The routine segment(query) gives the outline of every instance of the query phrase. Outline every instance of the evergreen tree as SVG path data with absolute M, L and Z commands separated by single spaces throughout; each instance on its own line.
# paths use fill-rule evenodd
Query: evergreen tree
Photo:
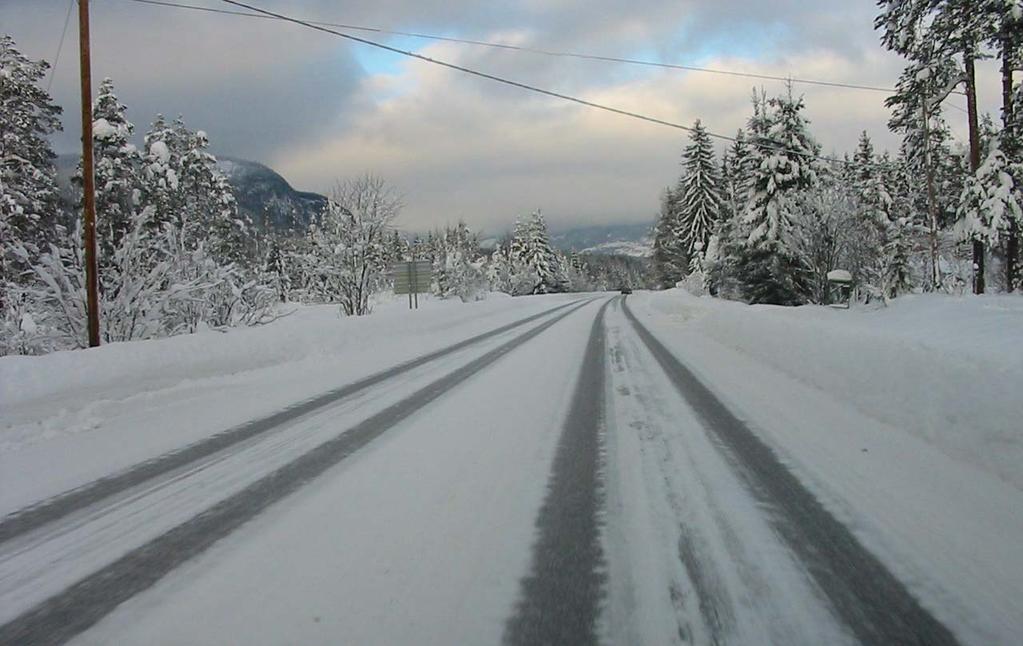
M 185 146 L 178 131 L 167 123 L 162 115 L 157 115 L 144 139 L 145 150 L 144 154 L 143 173 L 145 184 L 144 202 L 154 208 L 152 228 L 162 228 L 166 223 L 180 228 L 185 210 L 185 198 L 181 189 L 179 173 L 181 165 L 181 156 Z
M 724 217 L 730 217 L 742 213 L 748 200 L 753 172 L 753 153 L 743 129 L 739 129 L 735 136 L 735 140 L 730 148 L 726 152 L 723 162 L 723 180 L 726 196 Z
M 756 135 L 753 142 L 761 161 L 755 172 L 751 195 L 743 219 L 749 233 L 740 261 L 739 271 L 746 298 L 753 303 L 795 304 L 800 302 L 802 271 L 794 250 L 795 241 L 793 237 L 797 214 L 792 199 L 799 191 L 817 186 L 820 164 L 815 158 L 820 148 L 810 135 L 802 112 L 804 105 L 802 98 L 793 98 L 790 87 L 787 95 L 773 98 L 768 102 L 771 111 L 770 115 L 754 116 L 770 123 L 765 134 Z
M 110 263 L 123 238 L 134 226 L 137 212 L 142 209 L 143 182 L 141 172 L 141 155 L 130 141 L 135 126 L 126 118 L 126 108 L 117 98 L 112 80 L 106 77 L 100 85 L 98 97 L 93 108 L 94 170 L 97 219 L 97 236 L 101 270 Z M 81 184 L 81 164 L 73 180 Z
M 684 171 L 676 191 L 677 199 L 676 233 L 682 247 L 691 258 L 705 248 L 716 223 L 719 218 L 722 200 L 721 193 L 721 180 L 714 159 L 713 146 L 705 128 L 697 119 L 691 134 L 691 142 L 684 151 L 683 164 Z
M 546 224 L 540 210 L 535 210 L 528 219 L 517 221 L 516 227 L 510 250 L 512 259 L 529 267 L 534 276 L 532 294 L 553 293 L 565 291 L 566 287 L 564 273 L 558 256 L 551 245 Z
M 218 168 L 215 157 L 208 152 L 209 141 L 204 131 L 190 131 L 179 117 L 169 126 L 159 114 L 145 138 L 146 149 L 143 171 L 145 182 L 145 203 L 154 207 L 154 227 L 170 225 L 179 229 L 181 243 L 186 251 L 201 245 L 222 264 L 234 263 L 240 267 L 248 267 L 253 249 L 251 223 L 240 214 L 232 189 L 226 177 Z
M 858 223 L 859 235 L 855 236 L 853 253 L 856 257 L 852 268 L 854 279 L 871 284 L 884 299 L 896 295 L 905 272 L 904 244 L 900 241 L 904 232 L 900 224 L 895 221 L 893 210 L 893 200 L 882 165 L 891 163 L 888 159 L 880 161 L 875 157 L 872 142 L 864 131 L 849 167 L 852 173 L 850 184 L 853 188 L 858 206 Z
M 662 194 L 660 210 L 653 230 L 653 250 L 652 257 L 659 287 L 670 288 L 683 278 L 688 268 L 688 255 L 678 234 L 679 229 L 678 218 L 679 211 L 677 195 L 670 187 Z
M 455 227 L 449 227 L 435 235 L 436 249 L 433 256 L 434 293 L 441 298 L 457 297 L 466 302 L 482 298 L 486 289 L 486 279 L 483 260 L 480 256 L 478 236 L 461 220 Z
M 25 281 L 26 272 L 40 252 L 56 237 L 58 218 L 58 193 L 55 180 L 54 156 L 47 137 L 61 128 L 59 119 L 60 109 L 40 86 L 49 68 L 45 61 L 31 61 L 19 52 L 11 35 L 1 35 L 0 40 L 0 239 L 3 243 L 0 253 L 0 290 L 6 293 L 5 284 Z M 9 297 L 0 292 L 0 304 L 6 305 Z
M 912 190 L 902 159 L 892 160 L 886 151 L 881 157 L 877 166 L 878 172 L 879 194 L 888 193 L 887 207 L 888 225 L 882 255 L 883 260 L 882 271 L 885 297 L 892 298 L 909 291 L 912 286 L 910 255 L 913 242 L 912 238 L 915 218 L 914 213 Z
M 961 198 L 958 212 L 959 220 L 956 226 L 957 235 L 963 240 L 979 240 L 989 247 L 996 247 L 1014 224 L 1018 226 L 1023 217 L 1023 209 L 1018 188 L 1008 170 L 1009 164 L 997 145 L 993 145 L 990 153 L 975 175 L 968 179 Z
M 1002 87 L 1002 127 L 1000 139 L 1000 147 L 1008 163 L 1007 172 L 1012 176 L 1017 192 L 1023 201 L 1023 83 L 1014 82 L 1014 73 L 1023 68 L 1023 3 L 1019 0 L 986 0 L 985 7 L 991 17 L 994 28 L 988 39 L 988 44 L 994 48 L 1001 63 Z M 1006 232 L 1004 249 L 1007 291 L 1013 291 L 1023 283 L 1020 279 L 1020 257 L 1019 240 L 1021 228 L 1018 223 L 1010 223 L 1010 229 Z

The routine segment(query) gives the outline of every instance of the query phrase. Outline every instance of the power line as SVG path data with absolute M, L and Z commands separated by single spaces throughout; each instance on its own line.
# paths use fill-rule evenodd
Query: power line
M 541 88 L 441 60 L 349 34 L 344 33 L 325 27 L 232 0 L 220 0 L 225 3 L 246 8 L 295 24 L 406 56 L 489 80 L 598 109 L 685 131 L 692 131 L 693 128 L 672 122 L 592 102 L 572 96 Z M 729 141 L 735 141 L 732 137 L 708 133 L 713 137 Z
M 312 25 L 456 43 L 487 47 L 504 50 L 567 58 L 573 58 L 605 62 L 611 62 L 670 69 L 674 69 L 764 80 L 780 81 L 819 86 L 881 92 L 894 94 L 898 91 L 892 88 L 779 76 L 691 66 L 642 60 L 572 52 L 564 52 L 470 39 L 441 36 L 433 34 L 395 30 L 333 22 L 318 21 L 303 19 L 300 21 Z M 134 3 L 243 17 L 274 20 L 283 20 L 276 15 L 221 9 L 166 0 L 126 0 Z M 963 92 L 953 91 L 941 101 L 946 102 L 954 95 L 964 96 Z M 952 103 L 948 103 L 949 107 L 965 113 L 967 111 Z
M 65 40 L 69 22 L 75 0 L 69 0 L 68 7 L 61 35 L 53 64 L 51 67 L 46 89 L 47 95 L 51 90 L 53 81 L 57 65 L 58 65 Z
M 548 56 L 627 64 L 668 69 L 680 70 L 773 81 L 789 82 L 800 84 L 878 92 L 892 94 L 897 91 L 892 88 L 754 73 L 636 59 L 574 52 L 567 52 L 470 39 L 442 36 L 417 32 L 409 32 L 341 23 L 318 21 L 303 19 L 294 19 L 310 25 L 407 37 L 479 46 Z M 227 15 L 265 19 L 282 20 L 277 15 L 228 10 L 163 0 L 127 0 L 141 4 L 186 9 Z

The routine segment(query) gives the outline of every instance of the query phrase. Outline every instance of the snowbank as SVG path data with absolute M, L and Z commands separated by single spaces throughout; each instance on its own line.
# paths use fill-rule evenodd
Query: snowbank
M 341 319 L 337 305 L 314 306 L 284 305 L 282 318 L 266 326 L 233 329 L 223 332 L 211 330 L 161 339 L 107 344 L 95 349 L 63 351 L 41 356 L 0 356 L 0 408 L 6 408 L 52 395 L 75 393 L 109 393 L 121 389 L 137 392 L 141 383 L 165 384 L 179 380 L 234 373 L 313 358 L 335 357 L 352 352 L 365 353 L 367 341 L 391 337 L 398 346 L 413 345 L 432 333 L 478 316 L 494 317 L 508 310 L 522 311 L 522 316 L 557 304 L 550 301 L 530 303 L 535 307 L 522 307 L 527 301 L 511 302 L 498 298 L 472 305 L 477 309 L 467 310 L 458 302 L 440 301 L 420 295 L 420 310 L 410 312 L 399 298 L 376 304 L 376 313 L 368 317 Z
M 751 306 L 709 298 L 696 298 L 679 289 L 647 295 L 636 305 L 690 326 L 693 330 L 765 363 L 856 407 L 864 414 L 931 442 L 949 456 L 970 462 L 1023 490 L 1023 473 L 1018 468 L 1023 459 L 1023 298 L 1016 296 L 954 297 L 931 295 L 908 296 L 893 301 L 889 307 L 840 310 L 818 307 Z

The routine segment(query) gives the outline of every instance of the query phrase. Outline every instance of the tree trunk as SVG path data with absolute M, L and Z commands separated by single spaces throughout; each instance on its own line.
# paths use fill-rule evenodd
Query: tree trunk
M 966 74 L 966 89 L 968 109 L 969 140 L 970 146 L 970 166 L 971 174 L 975 175 L 980 166 L 980 148 L 976 92 L 975 66 L 973 44 L 970 43 L 963 55 Z M 980 240 L 973 240 L 972 245 L 973 267 L 974 273 L 973 288 L 974 294 L 983 294 L 985 290 L 984 246 Z
M 930 151 L 930 140 L 929 117 L 927 106 L 928 97 L 922 96 L 922 108 L 924 139 L 924 157 L 929 217 L 929 231 L 931 259 L 931 272 L 930 291 L 937 291 L 940 285 L 940 270 L 938 254 L 938 218 L 933 173 Z
M 1008 158 L 1013 159 L 1018 152 L 1015 148 L 1016 140 L 1013 130 L 1013 104 L 1012 100 L 1013 86 L 1013 70 L 1011 58 L 1012 45 L 1010 35 L 1004 31 L 1010 28 L 1006 25 L 1003 29 L 1002 40 L 1002 102 L 1003 138 L 1005 145 L 1003 152 Z M 1011 293 L 1015 288 L 1017 281 L 1017 264 L 1019 240 L 1018 224 L 1013 218 L 1009 224 L 1006 247 L 1006 291 Z

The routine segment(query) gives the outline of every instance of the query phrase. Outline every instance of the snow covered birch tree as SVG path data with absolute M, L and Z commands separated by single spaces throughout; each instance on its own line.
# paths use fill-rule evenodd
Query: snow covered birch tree
M 375 282 L 385 268 L 388 225 L 400 212 L 402 200 L 385 182 L 382 178 L 367 174 L 358 178 L 340 182 L 334 188 L 326 211 L 310 236 L 310 260 L 328 296 L 337 299 L 344 314 L 360 316 L 370 313 L 370 300 Z

